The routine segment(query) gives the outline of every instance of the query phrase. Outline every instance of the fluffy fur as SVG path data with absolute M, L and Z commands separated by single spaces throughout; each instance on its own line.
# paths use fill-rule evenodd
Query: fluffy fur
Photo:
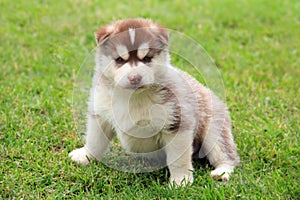
M 223 102 L 210 90 L 199 83 L 188 74 L 174 67 L 170 63 L 168 48 L 168 30 L 150 20 L 138 19 L 130 19 L 116 22 L 100 28 L 95 34 L 98 45 L 95 60 L 96 64 L 92 87 L 88 106 L 89 110 L 87 121 L 86 144 L 82 148 L 72 151 L 69 155 L 74 161 L 84 164 L 89 164 L 88 158 L 101 159 L 107 150 L 111 140 L 114 136 L 118 137 L 122 146 L 129 152 L 148 153 L 159 151 L 163 152 L 171 175 L 170 183 L 183 184 L 192 183 L 193 179 L 192 157 L 207 157 L 209 161 L 215 168 L 211 173 L 212 177 L 227 181 L 231 172 L 239 163 L 239 159 L 231 132 L 229 113 Z

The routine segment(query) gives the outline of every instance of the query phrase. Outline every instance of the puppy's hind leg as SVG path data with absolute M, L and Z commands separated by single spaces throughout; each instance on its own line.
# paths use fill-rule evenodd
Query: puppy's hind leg
M 87 121 L 87 126 L 86 143 L 83 148 L 76 149 L 69 153 L 69 158 L 70 156 L 72 160 L 81 164 L 87 165 L 89 163 L 89 159 L 96 158 L 94 159 L 100 160 L 106 152 L 110 142 L 114 135 L 114 131 L 113 133 L 111 126 L 108 123 L 103 121 L 98 117 L 94 115 L 89 115 Z
M 229 118 L 229 114 L 226 110 L 222 115 L 213 117 L 210 123 L 204 138 L 200 152 L 201 153 L 205 153 L 209 161 L 215 168 L 211 173 L 212 177 L 221 181 L 229 181 L 229 174 L 233 171 L 234 167 L 239 164 L 239 158 L 233 138 L 231 131 L 230 123 Z

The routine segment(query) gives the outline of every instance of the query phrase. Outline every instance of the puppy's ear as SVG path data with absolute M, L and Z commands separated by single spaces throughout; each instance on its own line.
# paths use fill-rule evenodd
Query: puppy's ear
M 169 37 L 169 32 L 166 28 L 162 27 L 159 27 L 159 37 L 161 41 L 164 45 L 168 45 Z
M 164 27 L 158 24 L 154 24 L 154 26 L 153 24 L 151 28 L 150 26 L 150 30 L 157 36 L 159 40 L 163 45 L 168 46 L 169 37 L 169 33 L 168 29 L 164 28 Z
M 104 26 L 102 27 L 98 30 L 99 31 L 94 32 L 95 38 L 98 45 L 104 40 L 107 38 L 113 33 L 114 29 L 112 26 Z

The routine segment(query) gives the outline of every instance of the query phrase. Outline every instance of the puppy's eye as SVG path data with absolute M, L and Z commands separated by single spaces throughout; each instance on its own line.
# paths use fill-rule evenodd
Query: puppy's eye
M 147 56 L 146 55 L 143 59 L 144 62 L 151 62 L 152 58 L 153 57 Z
M 115 62 L 119 64 L 122 64 L 124 61 L 125 60 L 121 57 L 119 57 L 115 59 Z

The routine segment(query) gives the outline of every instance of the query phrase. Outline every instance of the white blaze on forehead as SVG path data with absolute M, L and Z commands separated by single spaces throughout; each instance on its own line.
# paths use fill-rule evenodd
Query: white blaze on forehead
M 134 44 L 135 36 L 135 29 L 133 28 L 129 28 L 128 32 L 129 30 L 130 40 L 133 45 Z
M 139 59 L 143 59 L 147 54 L 149 51 L 149 44 L 147 43 L 142 43 L 139 47 L 137 53 L 137 55 Z
M 119 46 L 116 46 L 117 53 L 118 53 L 120 57 L 121 57 L 125 60 L 128 60 L 129 56 L 128 50 L 126 46 L 122 45 L 117 45 Z

